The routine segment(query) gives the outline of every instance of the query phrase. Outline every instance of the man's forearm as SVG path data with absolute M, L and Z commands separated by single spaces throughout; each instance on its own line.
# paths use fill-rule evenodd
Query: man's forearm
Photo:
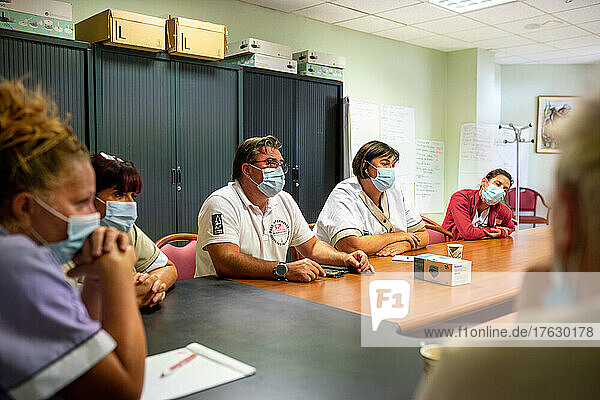
M 307 257 L 308 258 L 321 264 L 332 265 L 345 265 L 345 261 L 348 256 L 346 253 L 335 250 L 332 246 L 324 242 L 319 240 L 312 247 L 311 251 L 308 252 Z
M 150 272 L 150 275 L 157 275 L 158 279 L 166 284 L 166 289 L 173 285 L 177 278 L 177 272 L 175 267 L 172 263 L 168 264 L 164 267 L 159 268 Z
M 217 273 L 219 277 L 230 278 L 266 279 L 274 279 L 273 269 L 279 262 L 262 260 L 245 254 L 232 252 L 215 257 L 211 257 Z
M 336 246 L 340 250 L 349 253 L 358 250 L 362 250 L 368 255 L 373 255 L 388 245 L 395 242 L 404 241 L 401 235 L 405 232 L 394 232 L 390 233 L 386 233 L 374 235 L 356 236 L 348 237 L 340 240 Z

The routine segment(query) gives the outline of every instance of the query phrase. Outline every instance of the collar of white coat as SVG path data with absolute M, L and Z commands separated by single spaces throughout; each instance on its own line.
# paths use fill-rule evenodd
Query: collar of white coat
M 241 185 L 238 180 L 233 181 L 228 184 L 233 188 L 240 198 L 245 208 L 250 209 L 256 213 L 263 214 L 259 207 L 252 203 L 247 197 Z M 268 199 L 267 206 L 265 210 L 265 215 L 269 213 L 273 209 L 278 206 L 278 201 L 279 193 L 273 197 Z

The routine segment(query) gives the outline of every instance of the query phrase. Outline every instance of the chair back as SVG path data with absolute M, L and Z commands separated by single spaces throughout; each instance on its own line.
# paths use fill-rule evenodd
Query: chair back
M 425 216 L 421 216 L 425 223 L 425 227 L 428 233 L 429 237 L 429 244 L 434 244 L 441 243 L 452 240 L 452 233 L 445 229 L 435 221 Z
M 196 267 L 196 251 L 197 235 L 189 233 L 180 233 L 168 235 L 158 240 L 156 244 L 161 250 L 174 264 L 177 270 L 178 276 L 177 281 L 182 280 L 190 279 L 194 278 Z M 188 241 L 188 243 L 181 247 L 180 247 L 169 244 L 176 241 Z
M 520 203 L 519 205 L 520 211 L 535 212 L 537 204 L 537 198 L 539 195 L 535 190 L 527 188 L 520 188 Z M 508 204 L 510 208 L 514 211 L 516 207 L 516 189 L 514 188 L 509 190 L 508 195 Z
M 443 233 L 436 230 L 432 229 L 426 225 L 426 229 L 429 236 L 429 244 L 445 243 L 444 242 L 448 240 L 447 239 L 446 235 Z

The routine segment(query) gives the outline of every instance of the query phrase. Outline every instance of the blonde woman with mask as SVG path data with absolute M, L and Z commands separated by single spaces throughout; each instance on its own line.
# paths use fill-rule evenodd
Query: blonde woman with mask
M 21 83 L 3 82 L 0 86 L 0 195 L 0 268 L 3 277 L 0 286 L 0 398 L 39 399 L 52 397 L 98 399 L 139 398 L 142 388 L 146 350 L 144 330 L 136 302 L 131 271 L 136 257 L 126 235 L 112 228 L 99 227 L 100 217 L 94 206 L 95 181 L 87 150 L 75 138 L 71 130 L 39 92 L 28 92 Z M 66 281 L 60 265 L 71 260 L 77 265 L 68 273 L 72 277 L 85 277 L 81 294 Z

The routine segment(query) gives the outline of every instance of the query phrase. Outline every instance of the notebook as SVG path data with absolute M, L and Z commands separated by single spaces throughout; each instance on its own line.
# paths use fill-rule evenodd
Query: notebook
M 141 400 L 159 400 L 174 399 L 237 380 L 252 375 L 256 372 L 255 368 L 221 353 L 196 343 L 191 343 L 186 347 L 147 357 L 145 364 L 145 375 Z M 195 352 L 196 356 L 166 376 L 160 377 L 165 370 L 187 358 Z

